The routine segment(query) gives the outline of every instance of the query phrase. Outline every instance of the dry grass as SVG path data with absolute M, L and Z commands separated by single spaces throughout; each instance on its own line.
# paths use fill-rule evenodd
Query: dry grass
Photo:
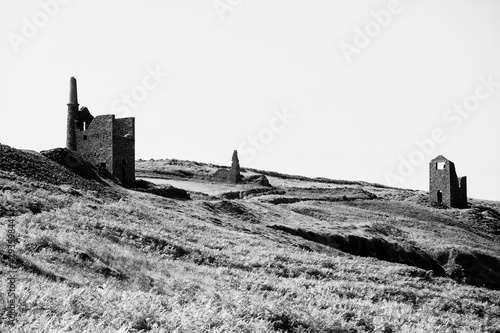
M 24 183 L 16 179 L 0 178 L 0 184 L 11 188 L 0 193 L 0 205 L 4 210 L 0 231 L 5 236 L 7 219 L 14 220 L 19 241 L 15 252 L 26 262 L 40 269 L 38 273 L 23 266 L 18 270 L 16 292 L 19 314 L 16 325 L 10 328 L 1 318 L 0 332 L 315 332 L 500 332 L 500 292 L 458 283 L 448 278 L 436 277 L 419 268 L 346 254 L 325 246 L 265 227 L 275 223 L 327 233 L 364 235 L 415 244 L 431 252 L 450 247 L 473 247 L 498 256 L 499 242 L 462 228 L 462 222 L 449 212 L 394 200 L 331 202 L 301 202 L 285 205 L 268 204 L 257 198 L 243 200 L 179 201 L 131 192 L 120 201 L 104 201 L 83 190 L 77 196 L 66 189 L 41 183 Z M 0 307 L 6 308 L 6 281 L 2 277 Z M 378 195 L 396 196 L 396 190 L 378 189 Z M 49 272 L 65 280 L 54 280 L 39 272 Z M 36 204 L 41 210 L 34 212 L 29 207 Z M 0 248 L 6 249 L 3 237 Z

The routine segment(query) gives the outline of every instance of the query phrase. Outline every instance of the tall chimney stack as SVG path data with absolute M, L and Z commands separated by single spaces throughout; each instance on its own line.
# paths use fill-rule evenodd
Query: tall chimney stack
M 71 77 L 70 82 L 70 95 L 69 104 L 78 104 L 77 87 L 77 82 L 75 78 L 73 77 Z
M 76 151 L 76 124 L 75 124 L 77 116 L 78 108 L 79 107 L 77 93 L 77 83 L 75 78 L 71 76 L 70 83 L 70 93 L 68 106 L 67 123 L 67 129 L 66 148 L 71 150 Z
M 237 150 L 234 150 L 232 158 L 232 164 L 231 169 L 229 173 L 229 181 L 233 183 L 239 183 L 241 180 L 240 168 Z

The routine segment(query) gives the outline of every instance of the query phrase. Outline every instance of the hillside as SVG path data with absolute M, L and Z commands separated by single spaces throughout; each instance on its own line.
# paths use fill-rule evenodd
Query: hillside
M 253 169 L 241 170 L 247 179 L 265 175 L 272 186 L 249 183 L 237 185 L 219 182 L 211 176 L 222 166 L 179 160 L 136 161 L 136 177 L 161 187 L 167 184 L 188 191 L 190 199 L 170 198 L 138 190 L 122 188 L 80 161 L 81 168 L 71 168 L 60 158 L 62 151 L 27 152 L 0 145 L 0 217 L 2 235 L 6 235 L 8 222 L 14 222 L 17 244 L 14 257 L 9 256 L 5 236 L 0 241 L 2 308 L 4 314 L 7 305 L 5 272 L 9 261 L 17 263 L 16 298 L 19 313 L 15 327 L 9 327 L 3 315 L 0 332 L 387 332 L 500 332 L 500 203 L 469 199 L 470 208 L 458 210 L 431 205 L 425 192 L 399 189 L 364 182 L 309 178 Z

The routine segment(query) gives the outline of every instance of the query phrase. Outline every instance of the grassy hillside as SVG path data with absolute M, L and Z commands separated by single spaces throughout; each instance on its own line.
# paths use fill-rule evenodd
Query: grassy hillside
M 137 161 L 137 177 L 186 189 L 193 200 L 172 199 L 83 178 L 43 156 L 0 146 L 0 229 L 1 306 L 4 315 L 7 303 L 5 274 L 9 260 L 17 265 L 16 296 L 18 315 L 15 327 L 8 326 L 4 316 L 0 320 L 0 332 L 373 332 L 500 332 L 500 203 L 470 200 L 471 208 L 461 210 L 431 206 L 424 192 L 396 189 L 369 183 L 307 178 L 245 169 L 244 176 L 265 174 L 273 187 L 265 187 L 255 184 L 232 185 L 218 182 L 210 177 L 220 166 L 177 160 Z M 8 222 L 14 223 L 17 243 L 14 257 L 8 255 L 5 236 Z

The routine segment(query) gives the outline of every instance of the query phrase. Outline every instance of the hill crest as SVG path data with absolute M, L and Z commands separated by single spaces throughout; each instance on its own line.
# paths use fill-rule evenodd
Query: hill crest
M 500 318 L 493 315 L 500 307 L 500 207 L 499 203 L 470 199 L 468 209 L 443 208 L 430 203 L 425 192 L 399 189 L 361 182 L 317 179 L 242 168 L 242 176 L 266 175 L 272 188 L 250 183 L 234 185 L 218 181 L 211 176 L 223 166 L 176 160 L 136 161 L 137 178 L 162 186 L 169 184 L 188 192 L 192 200 L 179 200 L 122 187 L 112 182 L 87 179 L 42 155 L 0 146 L 0 220 L 15 222 L 17 235 L 16 260 L 22 280 L 21 290 L 30 290 L 44 281 L 38 288 L 62 298 L 70 294 L 76 305 L 52 305 L 61 316 L 69 312 L 88 318 L 83 324 L 74 323 L 72 327 L 86 330 L 106 318 L 119 317 L 119 324 L 105 326 L 107 331 L 122 328 L 126 331 L 160 331 L 160 326 L 196 332 L 210 327 L 228 331 L 239 320 L 250 331 L 282 331 L 337 332 L 381 330 L 391 326 L 393 331 L 424 331 L 429 328 L 426 318 L 455 318 L 448 324 L 432 323 L 431 331 L 439 332 L 458 324 L 500 328 Z M 137 294 L 136 307 L 144 306 L 150 298 L 171 304 L 167 313 L 151 308 L 143 315 L 127 316 L 124 308 L 105 309 L 95 303 L 96 288 L 103 288 L 106 302 L 117 305 L 115 295 Z M 49 323 L 45 305 L 36 305 L 29 295 L 23 302 L 41 313 L 38 319 L 21 315 L 20 325 L 46 324 L 53 329 L 64 327 L 71 322 Z M 318 295 L 304 302 L 315 304 L 313 317 L 304 316 L 303 298 L 310 293 L 304 284 L 329 295 L 330 299 Z M 194 325 L 177 322 L 172 318 L 195 318 L 188 308 L 215 313 Z M 403 311 L 408 305 L 412 310 L 413 322 L 391 317 L 391 311 Z M 215 304 L 217 299 L 231 309 L 227 318 Z M 232 297 L 245 297 L 253 310 L 245 309 Z M 3 241 L 0 246 L 3 266 L 8 258 Z M 374 314 L 366 317 L 367 308 Z M 278 304 L 287 311 L 278 311 Z

